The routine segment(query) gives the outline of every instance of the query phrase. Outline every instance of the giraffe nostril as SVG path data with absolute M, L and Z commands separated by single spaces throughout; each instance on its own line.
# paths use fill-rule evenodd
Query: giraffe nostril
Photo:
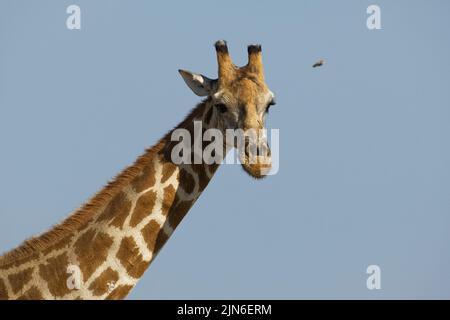
M 264 146 L 258 146 L 260 147 L 256 148 L 256 155 L 258 156 L 262 156 L 264 154 L 263 147 Z
M 248 146 L 246 148 L 245 146 L 244 153 L 247 158 L 251 157 L 250 156 L 250 150 Z
M 248 137 L 245 137 L 244 146 L 244 150 L 245 156 L 249 157 L 250 155 L 250 141 Z

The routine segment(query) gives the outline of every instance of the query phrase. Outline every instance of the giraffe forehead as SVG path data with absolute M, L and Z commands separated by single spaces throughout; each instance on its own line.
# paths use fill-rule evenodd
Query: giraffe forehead
M 217 100 L 220 100 L 225 103 L 231 103 L 237 104 L 241 106 L 256 105 L 261 103 L 265 103 L 267 100 L 271 99 L 272 95 L 273 95 L 265 83 L 255 78 L 250 78 L 249 77 L 237 79 L 228 85 L 221 88 L 214 96 Z

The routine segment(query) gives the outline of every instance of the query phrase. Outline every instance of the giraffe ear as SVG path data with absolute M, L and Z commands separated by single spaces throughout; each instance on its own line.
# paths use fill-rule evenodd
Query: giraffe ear
M 214 80 L 200 74 L 198 74 L 188 71 L 179 69 L 179 72 L 185 82 L 188 86 L 196 95 L 201 96 L 207 96 L 212 94 L 216 86 L 217 80 Z

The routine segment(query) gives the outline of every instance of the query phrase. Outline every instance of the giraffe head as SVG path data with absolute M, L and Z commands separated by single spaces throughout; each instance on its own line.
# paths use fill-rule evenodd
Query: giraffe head
M 240 156 L 240 161 L 245 171 L 255 178 L 263 178 L 271 168 L 271 156 L 265 132 L 265 119 L 270 107 L 275 104 L 274 95 L 265 83 L 261 49 L 261 45 L 248 45 L 248 64 L 242 67 L 238 67 L 234 65 L 229 54 L 226 42 L 222 40 L 215 43 L 218 65 L 218 79 L 211 79 L 203 75 L 183 70 L 178 70 L 191 90 L 199 96 L 206 96 L 203 120 L 205 127 L 220 129 L 226 138 L 226 130 L 237 130 L 242 132 L 243 140 Z M 237 142 L 234 138 L 232 142 L 226 141 L 229 147 L 239 147 Z

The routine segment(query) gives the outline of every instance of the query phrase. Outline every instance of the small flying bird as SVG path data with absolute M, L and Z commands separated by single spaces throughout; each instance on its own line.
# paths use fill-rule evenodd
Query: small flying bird
M 314 68 L 322 66 L 325 62 L 326 61 L 322 59 L 318 61 L 312 66 Z

